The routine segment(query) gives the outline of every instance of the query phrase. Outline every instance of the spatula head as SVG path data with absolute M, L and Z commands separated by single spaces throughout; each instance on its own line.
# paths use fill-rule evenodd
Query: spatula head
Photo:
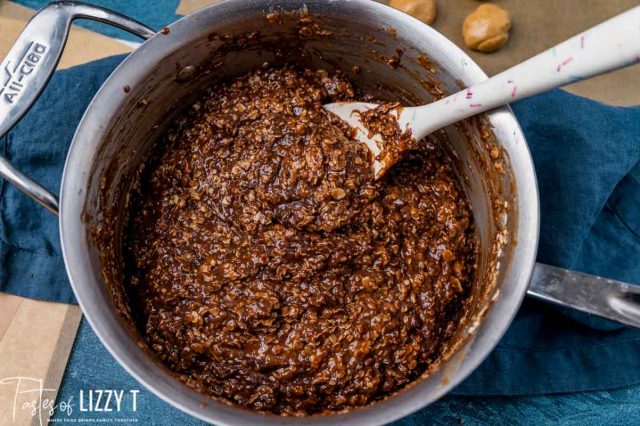
M 371 153 L 372 167 L 374 178 L 378 179 L 380 172 L 384 170 L 384 165 L 376 159 L 384 147 L 384 142 L 382 138 L 379 134 L 374 134 L 369 138 L 369 132 L 361 121 L 361 112 L 367 111 L 375 108 L 379 106 L 378 104 L 362 102 L 338 102 L 323 105 L 324 109 L 334 114 L 344 121 L 356 131 L 354 138 L 359 141 L 365 144 Z

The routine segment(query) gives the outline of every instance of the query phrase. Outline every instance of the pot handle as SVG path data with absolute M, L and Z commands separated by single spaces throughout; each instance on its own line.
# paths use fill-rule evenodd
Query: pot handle
M 14 45 L 0 65 L 0 137 L 4 135 L 19 121 L 35 102 L 47 84 L 55 69 L 63 52 L 72 22 L 76 19 L 88 19 L 105 23 L 118 27 L 146 40 L 156 34 L 154 30 L 128 17 L 101 7 L 73 1 L 52 2 L 40 10 L 30 20 Z M 18 170 L 5 158 L 0 155 L 0 176 L 13 184 L 19 189 L 56 215 L 58 214 L 58 197 Z
M 622 282 L 601 277 L 564 269 L 544 264 L 536 263 L 533 275 L 527 294 L 539 299 L 593 314 L 631 326 L 640 328 L 640 287 Z

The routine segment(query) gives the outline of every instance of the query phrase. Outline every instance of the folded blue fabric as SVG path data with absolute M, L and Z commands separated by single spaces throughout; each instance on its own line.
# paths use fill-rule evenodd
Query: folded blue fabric
M 618 108 L 606 106 L 559 90 L 516 103 L 514 109 L 523 127 L 534 157 L 540 186 L 542 223 L 539 261 L 640 284 L 640 108 Z M 640 383 L 640 331 L 572 311 L 557 308 L 528 299 L 508 332 L 488 359 L 455 393 L 467 395 L 514 395 L 607 389 Z M 52 190 L 57 190 L 68 146 L 84 110 L 102 82 L 123 58 L 117 56 L 56 73 L 40 100 L 23 120 L 7 135 L 0 139 L 0 151 L 17 166 Z M 0 290 L 37 299 L 71 302 L 75 300 L 69 287 L 60 253 L 57 219 L 5 182 L 0 181 Z M 99 344 L 81 349 L 103 354 L 105 350 Z

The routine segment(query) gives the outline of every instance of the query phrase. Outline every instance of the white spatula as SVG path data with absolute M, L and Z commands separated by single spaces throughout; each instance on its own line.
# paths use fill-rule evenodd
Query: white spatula
M 413 141 L 403 150 L 411 149 L 411 146 L 436 130 L 466 118 L 529 96 L 535 95 L 567 84 L 621 68 L 640 62 L 640 5 L 582 33 L 487 80 L 450 96 L 430 104 L 416 107 L 398 107 L 388 112 L 396 118 L 401 131 L 410 130 Z M 379 154 L 395 141 L 385 141 L 378 133 L 368 138 L 369 132 L 361 122 L 359 113 L 379 106 L 371 103 L 353 102 L 340 102 L 324 105 L 325 109 L 335 114 L 357 130 L 356 139 L 365 143 L 371 152 L 373 173 L 377 180 L 403 155 L 380 158 Z

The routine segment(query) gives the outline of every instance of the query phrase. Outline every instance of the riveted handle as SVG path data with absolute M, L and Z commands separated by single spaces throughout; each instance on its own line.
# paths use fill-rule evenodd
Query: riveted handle
M 43 8 L 30 20 L 14 45 L 0 65 L 0 136 L 4 135 L 21 119 L 34 103 L 45 88 L 57 65 L 62 54 L 72 23 L 75 19 L 87 19 L 106 23 L 125 30 L 144 39 L 152 37 L 155 31 L 136 21 L 125 16 L 107 9 L 83 3 L 62 1 L 51 3 Z M 18 170 L 5 158 L 0 156 L 0 175 L 36 201 L 55 214 L 58 214 L 58 200 L 56 196 Z

